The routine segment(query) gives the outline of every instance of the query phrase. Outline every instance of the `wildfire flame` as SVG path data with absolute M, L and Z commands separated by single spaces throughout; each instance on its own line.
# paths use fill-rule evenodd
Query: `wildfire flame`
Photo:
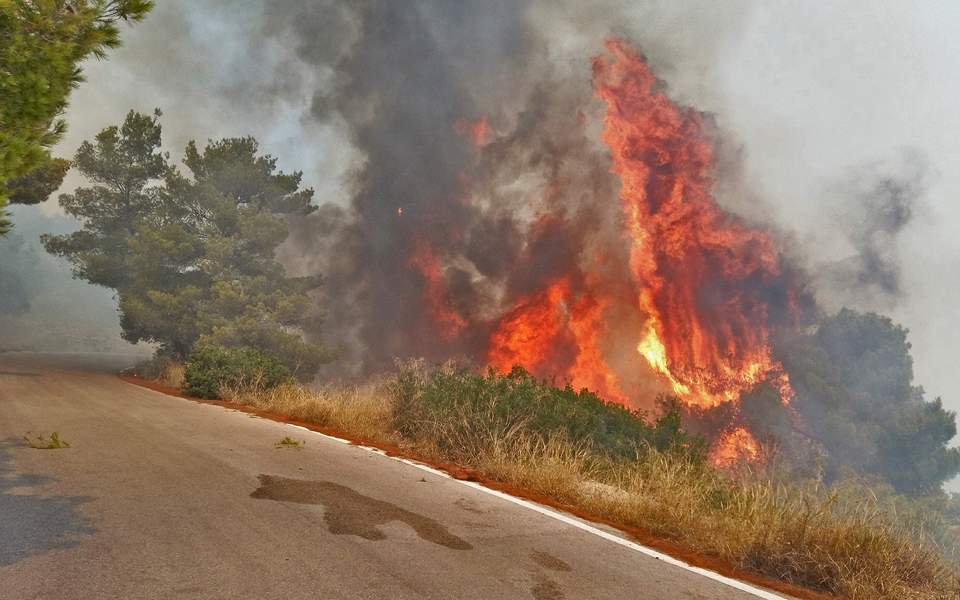
M 761 448 L 759 443 L 749 431 L 742 427 L 738 427 L 721 435 L 715 444 L 710 454 L 710 460 L 715 465 L 723 467 L 731 467 L 740 462 L 757 462 L 761 457 Z
M 408 264 L 419 271 L 423 278 L 424 282 L 423 290 L 424 300 L 429 309 L 430 314 L 442 337 L 449 340 L 458 335 L 467 325 L 466 320 L 455 310 L 450 308 L 447 296 L 446 287 L 441 264 L 428 243 L 423 238 L 418 238 Z
M 742 225 L 722 210 L 712 195 L 711 168 L 714 162 L 714 148 L 705 134 L 702 116 L 692 109 L 679 107 L 658 90 L 658 82 L 641 56 L 620 39 L 607 42 L 609 54 L 594 60 L 595 91 L 607 104 L 603 139 L 612 152 L 613 172 L 619 175 L 626 232 L 631 244 L 630 265 L 637 287 L 637 308 L 648 317 L 636 349 L 648 364 L 668 380 L 674 392 L 685 401 L 706 407 L 737 400 L 742 392 L 762 381 L 783 376 L 782 366 L 771 357 L 768 305 L 764 289 L 781 278 L 778 253 L 768 233 Z
M 576 389 L 587 388 L 612 401 L 628 404 L 629 398 L 619 389 L 615 375 L 603 359 L 599 345 L 604 326 L 602 318 L 604 305 L 586 293 L 575 300 L 569 278 L 562 278 L 538 293 L 522 299 L 502 319 L 491 337 L 487 360 L 488 364 L 501 371 L 508 371 L 515 365 L 521 365 L 533 372 L 546 373 L 564 373 Z
M 510 298 L 492 319 L 481 320 L 450 308 L 443 266 L 427 242 L 416 241 L 407 265 L 421 273 L 424 302 L 444 341 L 463 336 L 488 340 L 480 354 L 490 366 L 505 372 L 517 364 L 540 376 L 563 378 L 577 388 L 588 388 L 610 401 L 642 406 L 636 375 L 649 368 L 681 401 L 704 409 L 739 400 L 742 393 L 759 383 L 771 381 L 787 404 L 793 394 L 787 374 L 773 355 L 771 341 L 777 327 L 795 325 L 798 290 L 783 269 L 772 235 L 725 212 L 713 196 L 714 149 L 702 114 L 671 102 L 641 55 L 620 39 L 607 41 L 607 53 L 593 60 L 594 93 L 605 103 L 602 140 L 610 150 L 611 171 L 620 180 L 619 203 L 610 203 L 610 214 L 619 214 L 620 235 L 584 237 L 567 272 L 543 275 L 543 281 Z M 759 459 L 761 446 L 743 426 L 729 425 L 718 441 L 712 458 L 718 464 Z M 534 216 L 525 248 L 537 248 L 536 237 L 548 225 L 569 225 L 572 232 L 588 228 L 571 215 L 546 212 Z M 454 124 L 468 142 L 481 153 L 494 133 L 483 119 Z M 619 263 L 612 268 L 588 268 L 587 245 L 599 264 Z M 548 181 L 545 194 L 551 198 L 564 183 Z

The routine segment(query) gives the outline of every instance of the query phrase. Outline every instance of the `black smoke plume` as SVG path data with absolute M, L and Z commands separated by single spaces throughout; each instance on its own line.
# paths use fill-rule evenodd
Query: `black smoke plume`
M 328 2 L 321 6 L 275 0 L 270 6 L 267 29 L 272 35 L 293 36 L 300 60 L 319 70 L 330 70 L 332 83 L 317 91 L 311 108 L 314 119 L 343 122 L 361 158 L 349 177 L 350 207 L 326 207 L 310 219 L 294 224 L 287 261 L 324 274 L 325 335 L 345 343 L 346 361 L 367 370 L 385 367 L 397 356 L 419 356 L 439 360 L 456 354 L 479 358 L 489 329 L 481 326 L 457 336 L 445 335 L 430 312 L 430 294 L 441 294 L 457 320 L 491 325 L 498 308 L 535 288 L 554 272 L 576 270 L 585 234 L 610 225 L 592 208 L 602 201 L 614 206 L 616 202 L 603 154 L 589 138 L 579 109 L 591 100 L 586 58 L 580 86 L 549 85 L 552 73 L 526 17 L 527 2 L 462 3 Z M 550 205 L 555 216 L 551 223 L 531 223 L 539 204 Z M 443 288 L 436 288 L 425 271 L 433 264 L 442 271 Z M 545 67 L 532 81 L 533 63 Z M 579 224 L 576 230 L 565 225 L 574 216 Z

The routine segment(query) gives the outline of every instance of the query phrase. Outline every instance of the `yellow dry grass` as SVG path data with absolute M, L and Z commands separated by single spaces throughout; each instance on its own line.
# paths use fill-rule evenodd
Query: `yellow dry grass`
M 157 379 L 158 382 L 166 386 L 178 389 L 182 388 L 185 382 L 185 366 L 179 363 L 170 361 L 164 364 Z
M 389 434 L 392 417 L 392 407 L 376 383 L 366 385 L 329 387 L 318 390 L 312 390 L 296 384 L 285 384 L 269 389 L 223 390 L 223 397 L 271 413 L 336 429 L 354 437 L 385 441 Z

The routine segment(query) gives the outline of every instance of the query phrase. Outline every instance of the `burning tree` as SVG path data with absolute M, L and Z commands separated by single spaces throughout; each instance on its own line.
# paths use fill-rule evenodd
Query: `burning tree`
M 339 44 L 320 46 L 303 35 L 300 59 L 334 74 L 313 110 L 317 119 L 340 118 L 348 125 L 351 141 L 364 159 L 350 175 L 351 207 L 326 207 L 294 229 L 288 257 L 311 265 L 326 277 L 325 304 L 359 371 L 387 369 L 395 357 L 421 356 L 436 362 L 461 355 L 505 373 L 518 365 L 540 378 L 587 389 L 628 407 L 652 409 L 658 394 L 675 395 L 714 441 L 714 461 L 763 458 L 771 447 L 836 453 L 835 467 L 845 454 L 817 429 L 816 408 L 844 404 L 809 382 L 816 377 L 791 349 L 814 334 L 820 314 L 805 275 L 785 258 L 773 231 L 726 211 L 717 199 L 718 155 L 711 117 L 673 101 L 644 58 L 624 40 L 609 40 L 604 54 L 593 60 L 592 86 L 588 89 L 540 61 L 540 73 L 517 63 L 518 74 L 537 79 L 520 94 L 493 87 L 478 93 L 475 79 L 491 64 L 514 65 L 502 52 L 524 33 L 497 27 L 474 39 L 468 32 L 454 42 L 430 29 L 463 17 L 463 10 L 440 5 L 414 12 L 385 3 L 359 8 L 344 4 L 337 16 L 353 33 Z M 945 446 L 953 416 L 914 394 L 903 414 L 925 414 L 930 443 L 912 459 L 936 461 L 936 482 L 957 471 Z M 331 25 L 299 26 L 311 13 L 295 10 L 283 14 L 295 36 Z

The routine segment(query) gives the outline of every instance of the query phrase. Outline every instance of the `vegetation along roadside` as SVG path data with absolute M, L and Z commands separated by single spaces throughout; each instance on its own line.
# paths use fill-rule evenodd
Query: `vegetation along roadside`
M 931 498 L 905 496 L 880 480 L 853 474 L 835 480 L 801 479 L 774 456 L 763 466 L 741 464 L 720 470 L 708 461 L 704 440 L 685 431 L 677 402 L 662 397 L 659 415 L 642 414 L 602 400 L 589 391 L 549 385 L 518 368 L 504 375 L 450 363 L 430 369 L 420 361 L 401 362 L 393 373 L 355 385 L 306 386 L 289 378 L 279 383 L 254 370 L 239 378 L 233 370 L 216 394 L 225 401 L 343 433 L 348 437 L 396 449 L 428 462 L 463 467 L 485 479 L 586 516 L 661 539 L 677 548 L 712 557 L 741 571 L 758 574 L 814 591 L 848 598 L 952 598 L 960 589 L 951 505 Z M 166 385 L 190 389 L 192 377 L 203 379 L 207 375 L 173 361 L 156 360 L 142 367 L 142 374 Z

